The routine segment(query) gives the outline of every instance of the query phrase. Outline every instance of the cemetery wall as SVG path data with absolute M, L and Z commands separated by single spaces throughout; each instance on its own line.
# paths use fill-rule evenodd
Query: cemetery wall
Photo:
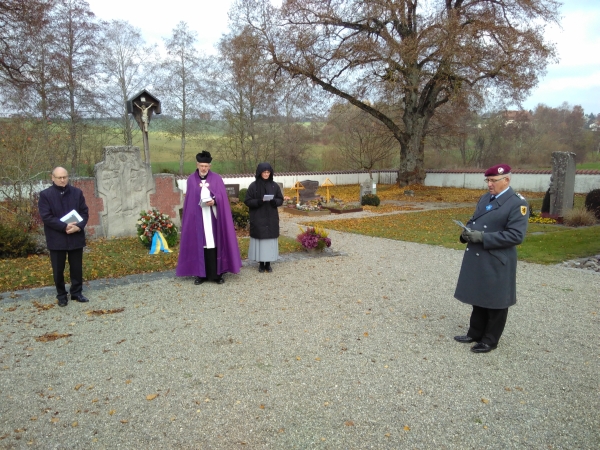
M 485 190 L 486 186 L 483 181 L 483 174 L 481 170 L 476 169 L 469 171 L 454 171 L 448 170 L 428 171 L 425 180 L 425 186 L 464 188 Z M 291 174 L 289 173 L 275 174 L 274 181 L 283 183 L 285 189 L 293 187 L 297 181 L 310 180 L 318 181 L 320 185 L 328 178 L 336 185 L 348 185 L 353 184 L 358 185 L 369 178 L 369 174 L 365 172 L 304 172 Z M 551 170 L 539 171 L 514 170 L 511 185 L 516 191 L 531 192 L 544 192 L 548 189 L 550 182 Z M 577 170 L 575 178 L 575 193 L 585 194 L 591 190 L 600 188 L 600 170 Z M 239 185 L 240 189 L 246 188 L 255 180 L 254 175 L 222 175 L 225 183 Z M 398 171 L 392 170 L 372 172 L 373 180 L 378 184 L 395 184 Z M 185 193 L 187 177 L 178 177 L 177 183 L 181 191 Z

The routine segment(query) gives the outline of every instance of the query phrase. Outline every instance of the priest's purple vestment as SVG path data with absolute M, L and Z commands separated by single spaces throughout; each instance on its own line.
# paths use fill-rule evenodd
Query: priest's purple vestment
M 187 276 L 206 277 L 205 263 L 204 258 L 205 235 L 202 208 L 199 204 L 201 191 L 200 184 L 201 180 L 197 170 L 187 179 L 187 189 L 184 202 L 181 233 L 180 251 L 175 275 L 183 277 Z M 212 198 L 215 202 L 215 207 L 210 207 L 211 213 L 212 227 L 217 255 L 217 271 L 219 275 L 227 272 L 232 273 L 239 273 L 241 266 L 241 258 L 226 189 L 223 180 L 219 175 L 209 171 L 206 178 L 206 182 Z M 216 206 L 216 218 L 213 210 Z

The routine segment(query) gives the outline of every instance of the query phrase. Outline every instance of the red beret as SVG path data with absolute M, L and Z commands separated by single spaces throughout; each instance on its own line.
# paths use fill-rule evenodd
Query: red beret
M 485 175 L 486 177 L 491 176 L 504 175 L 510 173 L 511 169 L 511 167 L 505 164 L 501 164 L 499 165 L 493 166 L 486 170 Z

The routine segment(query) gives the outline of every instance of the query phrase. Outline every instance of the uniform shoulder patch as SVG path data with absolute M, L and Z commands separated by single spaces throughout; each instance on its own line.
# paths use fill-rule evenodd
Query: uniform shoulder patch
M 522 200 L 526 200 L 521 194 L 517 192 L 516 195 Z
M 525 216 L 527 213 L 527 208 L 528 210 L 527 206 L 521 206 L 520 209 L 522 215 Z

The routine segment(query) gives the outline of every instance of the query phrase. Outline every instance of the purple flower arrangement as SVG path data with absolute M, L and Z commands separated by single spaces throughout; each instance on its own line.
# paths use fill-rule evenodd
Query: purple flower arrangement
M 297 235 L 296 239 L 306 250 L 315 249 L 321 251 L 325 248 L 331 247 L 331 240 L 328 236 L 328 233 L 324 229 L 317 227 L 308 227 L 304 230 L 301 229 L 301 233 Z

